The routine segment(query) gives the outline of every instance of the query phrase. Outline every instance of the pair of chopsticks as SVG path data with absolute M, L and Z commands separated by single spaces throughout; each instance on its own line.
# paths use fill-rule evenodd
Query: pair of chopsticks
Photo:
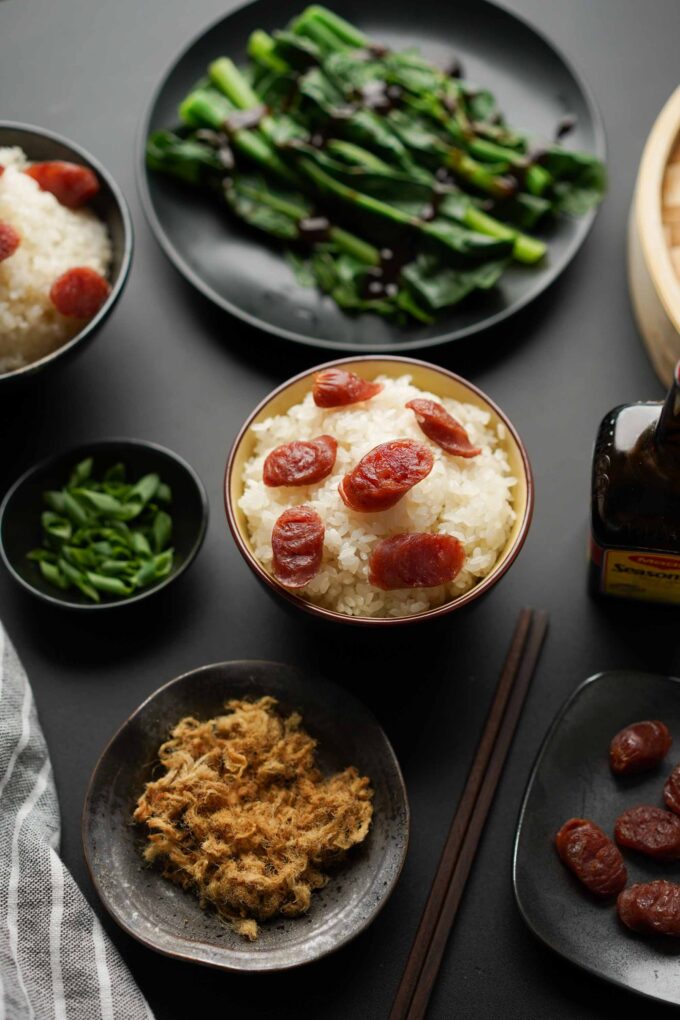
M 546 611 L 523 608 L 520 614 L 475 757 L 453 820 L 435 876 L 388 1020 L 423 1020 L 432 990 L 473 862 L 484 826 L 521 713 L 547 630 L 548 620 Z

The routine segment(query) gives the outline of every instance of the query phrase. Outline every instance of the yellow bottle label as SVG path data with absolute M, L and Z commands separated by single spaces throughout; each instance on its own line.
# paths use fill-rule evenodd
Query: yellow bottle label
M 606 594 L 643 600 L 680 603 L 680 555 L 653 552 L 642 550 L 609 549 L 605 551 L 602 572 L 602 591 Z

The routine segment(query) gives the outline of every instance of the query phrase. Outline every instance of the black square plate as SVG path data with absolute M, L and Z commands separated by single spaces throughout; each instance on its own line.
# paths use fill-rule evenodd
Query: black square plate
M 520 814 L 515 846 L 513 879 L 517 904 L 527 924 L 547 945 L 574 963 L 603 978 L 645 996 L 678 1005 L 680 1001 L 680 939 L 642 937 L 625 928 L 618 919 L 614 902 L 598 903 L 560 862 L 554 846 L 554 836 L 564 822 L 574 816 L 590 818 L 612 836 L 616 818 L 622 811 L 637 804 L 663 805 L 663 782 L 680 758 L 680 679 L 632 671 L 598 673 L 581 684 L 559 712 L 546 737 L 530 777 Z M 667 724 L 675 741 L 665 761 L 656 769 L 636 776 L 615 777 L 609 768 L 608 749 L 612 737 L 627 724 L 646 719 L 659 719 Z M 680 883 L 680 863 L 658 862 L 631 851 L 624 851 L 630 884 L 663 878 Z

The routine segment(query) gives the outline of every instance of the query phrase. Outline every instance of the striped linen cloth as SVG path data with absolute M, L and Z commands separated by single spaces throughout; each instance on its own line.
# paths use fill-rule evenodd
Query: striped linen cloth
M 153 1020 L 153 1014 L 118 953 L 58 855 L 60 832 L 59 810 L 50 761 L 26 675 L 0 623 L 0 1020 Z

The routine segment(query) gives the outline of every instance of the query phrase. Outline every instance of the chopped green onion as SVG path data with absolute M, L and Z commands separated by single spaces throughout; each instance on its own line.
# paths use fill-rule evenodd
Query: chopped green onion
M 160 509 L 154 499 L 168 506 L 172 499 L 171 490 L 156 473 L 150 473 L 133 482 L 126 482 L 127 473 L 124 463 L 114 464 L 105 471 L 100 482 L 95 476 L 93 458 L 87 457 L 74 467 L 65 486 L 60 490 L 49 490 L 42 495 L 48 507 L 40 516 L 43 538 L 43 545 L 28 552 L 27 558 L 36 564 L 43 578 L 62 591 L 74 586 L 93 602 L 101 601 L 101 593 L 110 597 L 127 598 L 137 590 L 168 576 L 174 564 L 174 551 L 169 545 L 172 533 L 172 516 L 165 510 Z

